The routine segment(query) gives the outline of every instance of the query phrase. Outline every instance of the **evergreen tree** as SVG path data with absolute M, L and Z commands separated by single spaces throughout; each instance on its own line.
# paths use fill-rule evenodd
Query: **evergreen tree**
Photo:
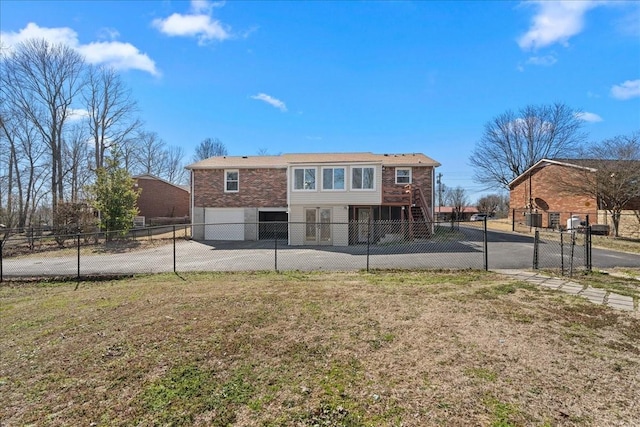
M 105 159 L 105 164 L 97 170 L 96 182 L 88 189 L 93 198 L 93 207 L 100 212 L 100 227 L 107 231 L 107 240 L 111 240 L 114 234 L 126 235 L 133 225 L 133 221 L 138 212 L 136 204 L 140 191 L 134 188 L 134 181 L 126 169 L 120 166 L 118 154 L 114 154 L 112 157 Z

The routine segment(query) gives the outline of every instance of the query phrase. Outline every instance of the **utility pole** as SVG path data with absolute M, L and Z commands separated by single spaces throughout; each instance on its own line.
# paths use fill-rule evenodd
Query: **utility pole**
M 441 178 L 443 177 L 442 173 L 437 174 L 438 194 L 438 220 L 439 220 L 441 216 L 442 196 L 442 182 Z

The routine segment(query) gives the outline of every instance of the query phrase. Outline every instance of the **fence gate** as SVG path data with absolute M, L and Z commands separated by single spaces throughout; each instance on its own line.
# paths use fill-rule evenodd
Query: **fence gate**
M 591 271 L 591 228 L 587 226 L 576 230 L 560 232 L 542 231 L 536 230 L 535 234 L 532 261 L 533 269 L 539 269 L 554 270 L 563 275 L 567 275 L 571 276 L 576 271 Z

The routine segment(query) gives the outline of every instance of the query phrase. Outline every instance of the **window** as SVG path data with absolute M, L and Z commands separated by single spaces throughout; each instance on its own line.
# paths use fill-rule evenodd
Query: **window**
M 225 170 L 225 192 L 239 192 L 239 170 Z
M 351 188 L 354 189 L 369 190 L 374 189 L 374 167 L 352 167 L 352 175 Z
M 410 184 L 411 182 L 411 168 L 397 168 L 395 169 L 396 175 L 396 184 Z
M 316 190 L 316 168 L 301 168 L 299 169 L 294 169 L 294 190 Z
M 322 171 L 323 181 L 322 190 L 345 190 L 345 168 L 323 168 Z
M 558 229 L 560 226 L 560 213 L 556 212 L 549 212 L 548 215 L 548 226 L 549 228 Z

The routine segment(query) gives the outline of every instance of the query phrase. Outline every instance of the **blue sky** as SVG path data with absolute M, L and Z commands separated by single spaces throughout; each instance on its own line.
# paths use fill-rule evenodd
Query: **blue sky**
M 560 102 L 583 111 L 584 127 L 592 141 L 640 130 L 640 2 L 471 2 L 227 1 L 26 1 L 4 0 L 0 3 L 0 39 L 5 47 L 29 37 L 43 37 L 75 46 L 89 61 L 118 67 L 139 105 L 146 130 L 157 132 L 169 145 L 183 146 L 189 159 L 195 146 L 206 137 L 217 137 L 225 143 L 231 155 L 252 155 L 265 148 L 270 153 L 368 151 L 379 153 L 422 152 L 443 164 L 439 169 L 447 186 L 463 186 L 474 199 L 484 191 L 472 181 L 468 158 L 487 121 L 509 109 L 516 110 L 527 105 Z

